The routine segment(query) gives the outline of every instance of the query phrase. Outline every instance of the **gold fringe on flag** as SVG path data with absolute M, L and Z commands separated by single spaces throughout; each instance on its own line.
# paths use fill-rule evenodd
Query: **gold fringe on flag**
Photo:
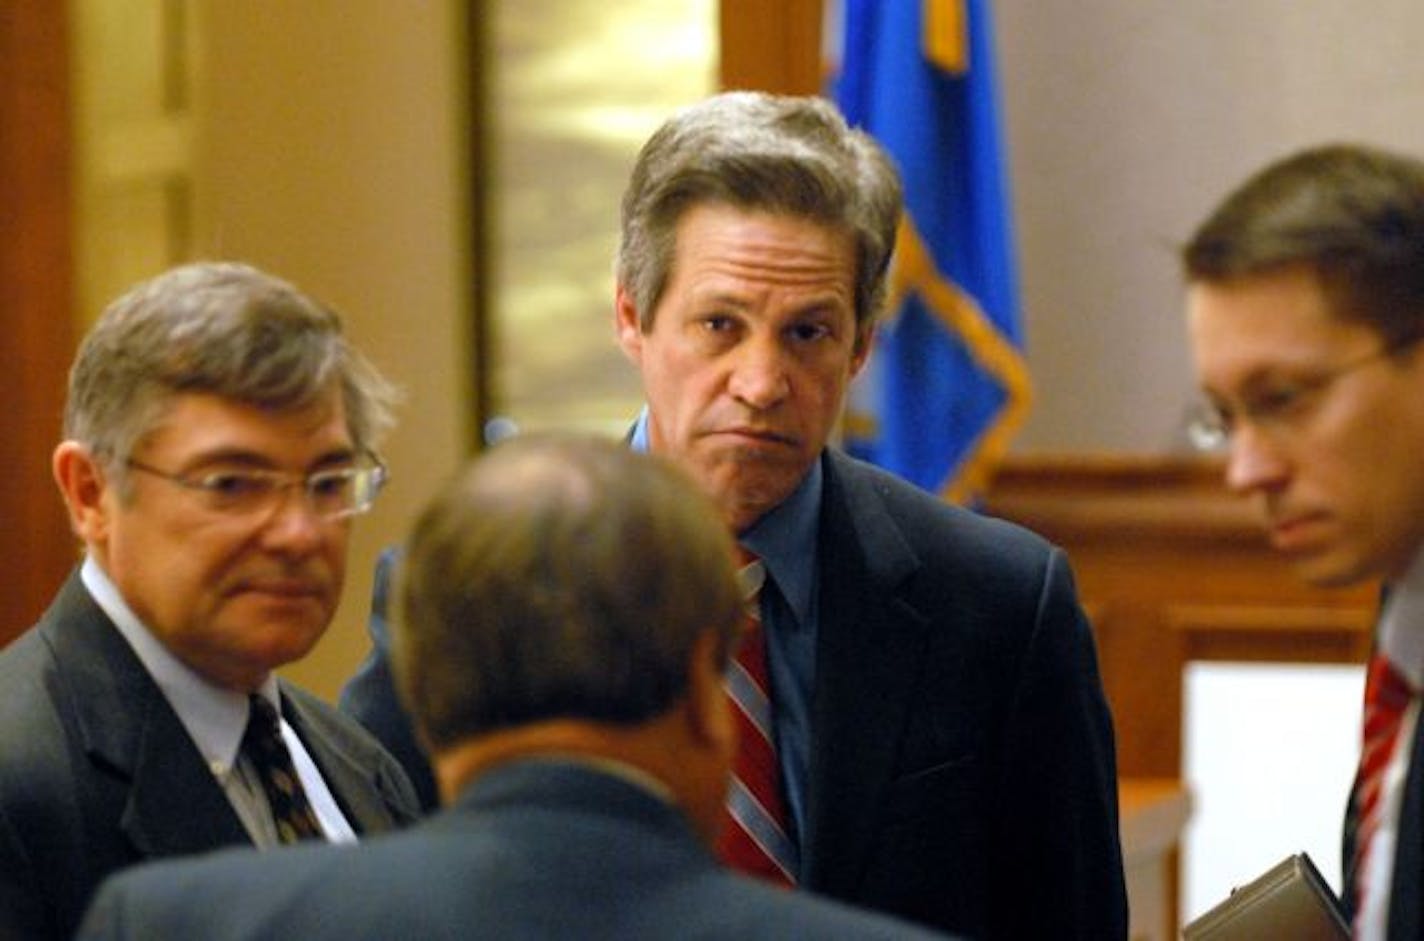
M 969 67 L 969 49 L 965 0 L 924 0 L 923 41 L 925 57 L 933 64 L 944 71 L 957 75 L 965 73 Z
M 1033 396 L 1027 365 L 1021 352 L 1000 331 L 973 298 L 939 271 L 931 254 L 907 212 L 901 222 L 890 286 L 891 307 L 897 307 L 907 292 L 915 292 L 951 333 L 958 336 L 974 359 L 998 381 L 1007 396 L 998 416 L 980 435 L 952 478 L 943 482 L 940 493 L 947 501 L 961 503 L 983 494 L 1016 433 L 1028 416 Z

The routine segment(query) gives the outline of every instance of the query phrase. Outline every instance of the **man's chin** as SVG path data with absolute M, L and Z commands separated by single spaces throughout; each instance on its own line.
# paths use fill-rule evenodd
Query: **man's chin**
M 1294 571 L 1301 580 L 1315 587 L 1324 588 L 1342 588 L 1360 584 L 1375 577 L 1375 573 L 1363 562 L 1335 553 L 1322 553 L 1311 555 L 1299 555 L 1289 560 Z

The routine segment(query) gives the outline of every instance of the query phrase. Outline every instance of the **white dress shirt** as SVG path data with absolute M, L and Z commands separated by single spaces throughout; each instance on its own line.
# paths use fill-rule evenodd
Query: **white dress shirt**
M 1386 937 L 1395 854 L 1404 786 L 1407 778 L 1415 728 L 1419 718 L 1420 700 L 1416 694 L 1403 716 L 1382 786 L 1380 822 L 1359 865 L 1356 880 L 1365 884 L 1363 905 L 1357 914 L 1355 924 L 1357 941 L 1383 941 Z M 1416 691 L 1424 687 L 1424 551 L 1419 551 L 1402 580 L 1390 584 L 1388 597 L 1381 615 L 1377 651 L 1385 655 Z

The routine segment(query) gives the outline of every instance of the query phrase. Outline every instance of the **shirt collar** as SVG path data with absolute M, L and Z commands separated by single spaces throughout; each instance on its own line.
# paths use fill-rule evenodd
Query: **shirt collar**
M 115 625 L 160 689 L 215 775 L 222 777 L 231 772 L 246 727 L 249 707 L 246 694 L 212 684 L 177 658 L 137 617 L 97 561 L 91 555 L 86 557 L 80 572 L 81 578 L 95 601 Z M 276 677 L 270 673 L 258 691 L 280 712 L 280 699 Z
M 649 432 L 648 428 L 649 420 L 649 408 L 644 404 L 636 419 L 628 440 L 629 448 L 635 452 L 646 453 L 650 450 Z
M 1420 549 L 1402 578 L 1389 584 L 1388 595 L 1381 615 L 1378 642 L 1379 648 L 1413 685 L 1416 690 L 1424 686 L 1424 549 Z
M 763 560 L 768 573 L 800 624 L 807 624 L 810 617 L 823 482 L 821 462 L 817 460 L 792 494 L 758 520 L 740 536 L 741 543 Z

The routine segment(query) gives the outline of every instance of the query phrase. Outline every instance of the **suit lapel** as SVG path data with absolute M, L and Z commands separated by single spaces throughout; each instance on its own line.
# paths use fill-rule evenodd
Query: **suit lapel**
M 76 572 L 62 589 L 47 628 L 68 691 L 77 727 L 95 775 L 127 782 L 128 795 L 119 826 L 141 856 L 152 857 L 205 850 L 222 845 L 248 842 L 248 835 L 187 732 L 124 638 L 88 594 Z
M 372 770 L 375 766 L 374 758 L 364 764 L 359 761 L 351 743 L 338 740 L 332 728 L 304 698 L 300 692 L 283 682 L 282 687 L 283 715 L 296 731 L 350 824 L 357 834 L 378 832 L 391 829 L 395 823 Z
M 1404 792 L 1401 801 L 1391 889 L 1387 936 L 1392 939 L 1401 938 L 1415 939 L 1424 936 L 1424 891 L 1424 823 L 1424 773 L 1424 716 L 1415 722 Z
M 900 596 L 899 587 L 919 566 L 916 558 L 870 484 L 857 478 L 859 471 L 843 456 L 829 450 L 823 461 L 826 482 L 819 532 L 819 619 L 815 687 L 813 695 L 807 831 L 802 840 L 802 882 L 810 888 L 832 894 L 848 892 L 858 881 L 876 824 L 875 815 L 895 771 L 896 739 L 892 731 L 903 727 L 911 690 L 905 678 L 912 675 L 925 645 L 925 620 Z

